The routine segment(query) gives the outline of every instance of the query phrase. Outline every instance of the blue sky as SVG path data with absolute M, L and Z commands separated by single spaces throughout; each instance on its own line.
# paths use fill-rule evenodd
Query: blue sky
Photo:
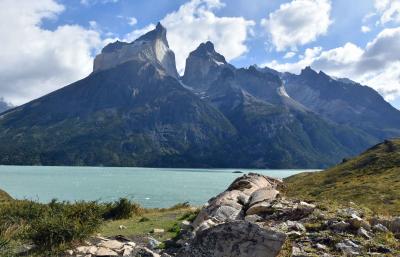
M 47 20 L 43 23 L 43 28 L 54 29 L 61 25 L 68 24 L 78 24 L 84 27 L 89 27 L 90 21 L 95 21 L 104 33 L 112 33 L 116 36 L 122 38 L 134 29 L 142 28 L 151 23 L 156 23 L 161 20 L 169 13 L 178 10 L 180 6 L 189 1 L 181 0 L 120 0 L 116 2 L 110 1 L 92 0 L 88 0 L 88 4 L 82 4 L 80 0 L 63 0 L 58 2 L 66 6 L 65 11 L 60 14 L 57 19 Z M 299 46 L 299 52 L 314 46 L 321 46 L 328 49 L 343 45 L 349 41 L 361 46 L 365 46 L 379 31 L 379 28 L 369 33 L 362 33 L 360 29 L 363 24 L 362 21 L 365 15 L 374 11 L 374 5 L 373 1 L 363 0 L 353 0 L 351 5 L 348 0 L 336 0 L 332 2 L 332 13 L 331 15 L 333 22 L 329 29 L 329 33 L 319 38 L 317 42 L 312 42 L 303 46 Z M 270 1 L 262 0 L 220 0 L 226 5 L 214 12 L 217 16 L 224 17 L 241 17 L 258 22 L 267 17 L 268 14 L 279 8 L 281 4 L 286 3 L 291 1 L 274 0 Z M 254 64 L 261 64 L 276 59 L 280 61 L 286 52 L 281 53 L 274 51 L 268 51 L 267 40 L 267 36 L 260 25 L 256 24 L 255 28 L 257 35 L 248 40 L 249 52 L 242 56 L 233 60 L 232 63 L 238 66 L 246 66 Z M 128 18 L 135 17 L 138 23 L 134 26 L 129 25 Z
M 332 76 L 347 77 L 375 88 L 389 101 L 400 109 L 400 50 L 396 43 L 400 41 L 400 0 L 207 0 L 52 0 L 22 1 L 3 0 L 0 4 L 0 19 L 10 20 L 8 16 L 19 19 L 0 31 L 7 39 L 0 44 L 1 48 L 14 53 L 0 54 L 0 58 L 10 61 L 0 67 L 0 75 L 6 74 L 0 81 L 0 96 L 15 104 L 20 104 L 84 77 L 91 72 L 93 57 L 106 44 L 117 39 L 129 41 L 148 30 L 160 20 L 167 27 L 170 46 L 175 51 L 180 72 L 184 71 L 184 59 L 201 41 L 210 40 L 214 42 L 217 49 L 233 64 L 240 67 L 256 64 L 262 66 L 266 65 L 279 70 L 297 73 L 308 64 L 317 70 L 323 70 Z M 14 76 L 9 72 L 11 68 L 25 66 Z M 19 44 L 23 40 L 23 47 Z

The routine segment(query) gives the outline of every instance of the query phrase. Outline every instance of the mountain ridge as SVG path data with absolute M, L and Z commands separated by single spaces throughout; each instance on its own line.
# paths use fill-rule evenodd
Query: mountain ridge
M 326 118 L 307 102 L 293 96 L 293 88 L 297 77 L 254 66 L 247 68 L 237 68 L 227 62 L 223 56 L 217 52 L 210 41 L 203 43 L 188 56 L 185 74 L 181 78 L 176 70 L 174 53 L 169 48 L 165 28 L 159 23 L 156 28 L 130 43 L 116 42 L 107 45 L 95 59 L 93 73 L 87 77 L 47 95 L 4 113 L 0 117 L 0 164 L 43 165 L 83 165 L 179 167 L 319 168 L 335 164 L 345 157 L 355 155 L 378 141 L 378 137 L 363 127 Z M 325 74 L 320 74 L 322 83 L 331 78 Z M 396 135 L 398 127 L 389 127 Z M 314 71 L 310 68 L 307 72 L 315 76 Z M 292 88 L 288 90 L 288 80 Z
M 287 186 L 288 195 L 298 197 L 309 200 L 323 200 L 352 201 L 366 206 L 375 211 L 383 212 L 384 210 L 395 215 L 400 214 L 400 187 L 398 177 L 400 170 L 400 138 L 387 140 L 372 147 L 365 151 L 361 154 L 349 160 L 344 160 L 341 164 L 324 171 L 312 173 L 303 173 L 284 179 Z

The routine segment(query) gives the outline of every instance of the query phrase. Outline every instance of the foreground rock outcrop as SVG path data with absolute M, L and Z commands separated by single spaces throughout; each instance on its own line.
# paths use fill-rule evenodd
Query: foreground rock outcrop
M 185 220 L 180 223 L 180 232 L 175 238 L 167 240 L 162 244 L 150 236 L 145 239 L 146 244 L 140 243 L 135 243 L 124 237 L 108 238 L 98 237 L 86 245 L 77 248 L 68 252 L 69 256 L 79 256 L 92 257 L 99 256 L 164 257 L 259 257 L 292 256 L 296 257 L 313 256 L 400 256 L 400 218 L 374 216 L 368 209 L 364 209 L 351 202 L 347 205 L 324 205 L 320 203 L 316 205 L 299 200 L 287 199 L 279 193 L 279 189 L 284 187 L 281 181 L 254 173 L 242 176 L 235 180 L 224 192 L 209 200 L 208 204 L 201 210 L 192 223 Z
M 216 197 L 210 200 L 208 206 L 203 208 L 193 223 L 194 233 L 193 237 L 187 244 L 178 254 L 179 257 L 201 257 L 199 256 L 218 257 L 228 256 L 237 257 L 263 257 L 276 256 L 279 252 L 286 238 L 285 234 L 281 232 L 271 230 L 254 222 L 248 221 L 247 217 L 264 212 L 261 206 L 265 206 L 277 197 L 278 192 L 276 188 L 280 181 L 257 174 L 249 174 L 241 177 L 234 181 L 227 190 Z
M 257 174 L 251 173 L 235 180 L 227 190 L 209 201 L 208 205 L 202 209 L 192 224 L 193 229 L 190 233 L 183 231 L 178 241 L 181 247 L 177 252 L 177 257 L 244 257 L 295 256 L 398 256 L 400 252 L 400 236 L 399 225 L 400 218 L 383 218 L 374 216 L 370 211 L 351 202 L 343 205 L 323 204 L 321 202 L 316 205 L 299 200 L 287 199 L 277 190 L 285 187 L 281 181 Z

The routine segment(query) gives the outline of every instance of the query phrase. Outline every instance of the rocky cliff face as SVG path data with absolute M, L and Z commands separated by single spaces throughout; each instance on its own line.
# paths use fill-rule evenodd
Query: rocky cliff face
M 233 67 L 226 62 L 225 57 L 215 51 L 214 46 L 209 40 L 208 42 L 200 44 L 200 45 L 195 51 L 191 52 L 189 56 L 186 61 L 186 66 L 184 75 L 182 79 L 183 83 L 188 85 L 197 92 L 200 92 L 208 89 L 211 84 L 218 78 L 220 74 L 223 69 L 233 69 Z
M 161 66 L 164 71 L 169 75 L 175 78 L 179 77 L 176 69 L 175 60 L 175 56 L 172 50 L 170 50 L 166 36 L 167 30 L 159 23 L 158 23 L 155 30 L 149 32 L 131 43 L 127 43 L 118 41 L 110 44 L 105 47 L 100 54 L 96 56 L 94 63 L 94 72 L 105 70 L 112 68 L 129 61 L 136 60 L 145 61 L 143 62 L 151 63 L 156 66 Z

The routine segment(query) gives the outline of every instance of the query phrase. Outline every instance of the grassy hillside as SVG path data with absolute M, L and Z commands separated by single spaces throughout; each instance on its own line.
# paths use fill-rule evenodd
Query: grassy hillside
M 373 147 L 354 159 L 348 160 L 339 165 L 324 171 L 313 173 L 303 173 L 285 179 L 287 186 L 286 190 L 288 196 L 310 200 L 332 200 L 341 202 L 346 201 L 351 201 L 365 206 L 378 213 L 383 214 L 400 215 L 400 139 L 394 139 L 396 140 L 386 141 Z

